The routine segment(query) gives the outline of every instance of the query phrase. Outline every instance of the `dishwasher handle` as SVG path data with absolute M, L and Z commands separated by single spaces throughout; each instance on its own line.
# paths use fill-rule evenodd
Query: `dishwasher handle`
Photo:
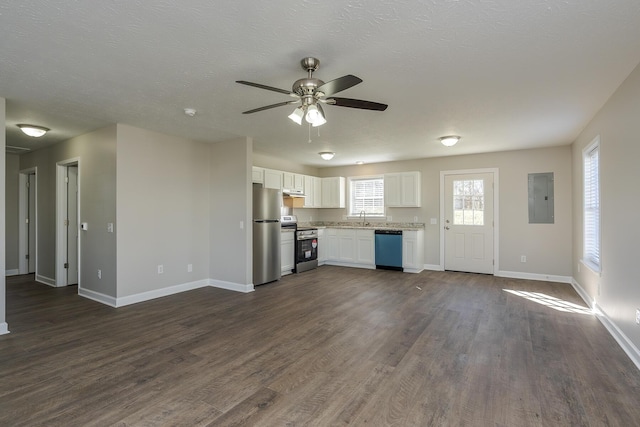
M 374 232 L 374 234 L 393 235 L 402 235 L 402 230 L 384 230 L 376 229 Z

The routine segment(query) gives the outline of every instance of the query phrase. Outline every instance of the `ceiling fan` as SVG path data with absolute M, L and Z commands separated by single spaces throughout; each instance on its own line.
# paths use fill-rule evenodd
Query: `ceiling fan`
M 313 72 L 317 70 L 320 64 L 318 59 L 311 57 L 301 59 L 301 67 L 308 72 L 308 77 L 297 80 L 293 85 L 291 91 L 242 80 L 235 82 L 288 95 L 296 99 L 265 106 L 243 112 L 243 114 L 249 114 L 277 107 L 299 103 L 299 105 L 288 118 L 301 125 L 303 117 L 310 124 L 315 127 L 327 123 L 321 104 L 325 104 L 353 108 L 380 111 L 385 111 L 388 105 L 375 102 L 348 98 L 334 97 L 333 95 L 361 83 L 361 79 L 353 75 L 346 75 L 330 81 L 326 83 L 319 79 L 313 77 Z

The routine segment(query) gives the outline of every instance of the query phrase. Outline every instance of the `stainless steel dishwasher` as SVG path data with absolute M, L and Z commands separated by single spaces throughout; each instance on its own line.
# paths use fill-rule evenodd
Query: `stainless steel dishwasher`
M 375 263 L 377 269 L 386 269 L 403 271 L 402 264 L 402 230 L 375 230 Z

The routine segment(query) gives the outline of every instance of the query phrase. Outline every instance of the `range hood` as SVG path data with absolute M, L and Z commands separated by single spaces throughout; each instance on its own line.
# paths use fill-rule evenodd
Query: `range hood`
M 282 192 L 284 197 L 293 197 L 291 198 L 300 197 L 305 197 L 304 193 L 302 190 L 290 189 L 283 189 Z

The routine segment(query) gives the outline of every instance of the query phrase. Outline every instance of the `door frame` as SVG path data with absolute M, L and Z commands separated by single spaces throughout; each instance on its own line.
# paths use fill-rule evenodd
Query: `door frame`
M 56 227 L 55 278 L 56 287 L 62 287 L 67 286 L 67 274 L 64 264 L 66 260 L 67 247 L 66 240 L 67 231 L 64 222 L 67 210 L 67 199 L 66 170 L 68 166 L 78 165 L 78 179 L 77 188 L 78 192 L 77 215 L 78 221 L 80 221 L 81 191 L 81 170 L 80 157 L 60 161 L 56 163 Z M 77 249 L 78 281 L 78 289 L 81 289 L 81 233 L 79 233 Z
M 24 169 L 19 171 L 19 197 L 18 208 L 19 212 L 18 247 L 19 257 L 18 274 L 28 274 L 29 266 L 26 260 L 25 255 L 27 251 L 28 243 L 28 229 L 29 225 L 25 222 L 28 210 L 28 201 L 27 184 L 29 175 L 35 175 L 35 206 L 33 207 L 35 219 L 35 246 L 33 253 L 35 260 L 35 272 L 36 278 L 38 273 L 38 265 L 37 261 L 38 253 L 38 212 L 37 208 L 38 200 L 37 193 L 38 195 L 38 178 L 37 167 Z
M 493 204 L 493 219 L 494 223 L 493 232 L 493 256 L 494 260 L 493 271 L 494 276 L 499 270 L 499 203 L 499 168 L 481 168 L 479 169 L 452 170 L 440 171 L 440 232 L 439 236 L 440 240 L 440 263 L 439 267 L 441 271 L 445 271 L 445 235 L 444 231 L 445 211 L 445 177 L 449 175 L 461 175 L 470 174 L 489 173 L 493 174 L 494 191 Z

